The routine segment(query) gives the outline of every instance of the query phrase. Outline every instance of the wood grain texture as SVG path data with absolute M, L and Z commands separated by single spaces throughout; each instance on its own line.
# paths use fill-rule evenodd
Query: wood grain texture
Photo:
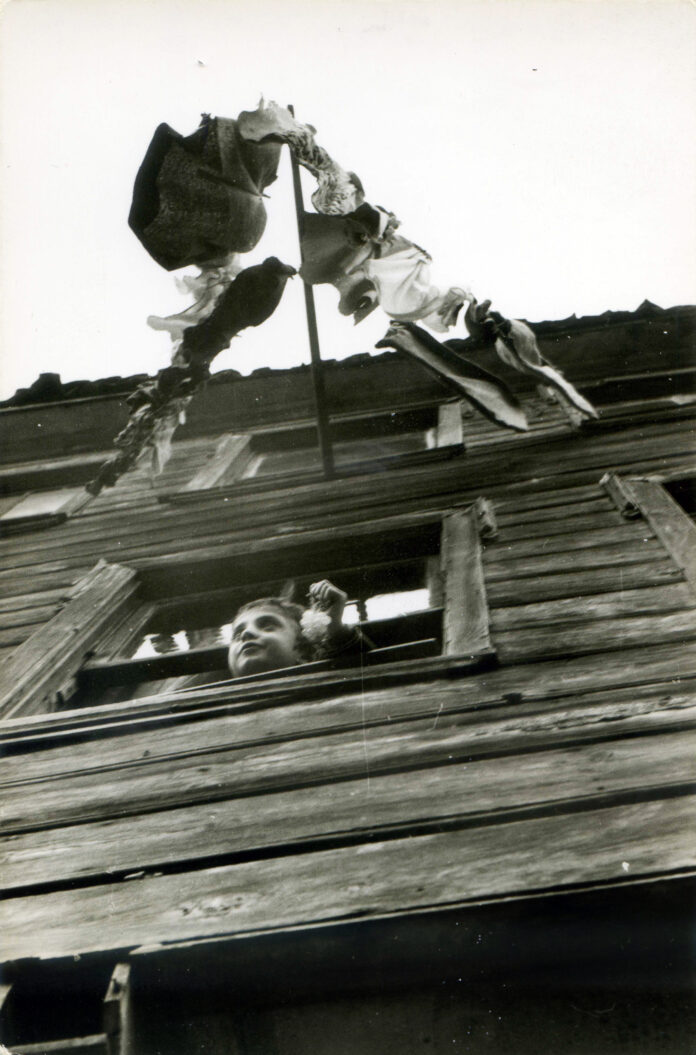
M 136 589 L 136 575 L 132 569 L 100 562 L 77 586 L 65 608 L 35 632 L 7 658 L 0 661 L 0 713 L 7 717 L 28 711 L 41 704 L 49 693 L 59 688 L 65 679 L 73 674 L 94 641 L 124 605 L 128 604 Z
M 32 957 L 46 959 L 221 935 L 244 935 L 422 910 L 597 883 L 679 873 L 696 868 L 694 841 L 688 834 L 693 828 L 695 799 L 677 798 L 609 808 L 597 812 L 508 823 L 488 828 L 415 837 L 273 860 L 248 863 L 16 899 L 0 903 L 0 925 L 5 960 Z
M 666 490 L 659 484 L 651 480 L 632 479 L 624 481 L 624 486 L 633 497 L 635 504 L 677 565 L 681 568 L 694 593 L 696 593 L 696 525 Z
M 562 709 L 546 709 L 537 714 L 472 719 L 468 715 L 438 713 L 417 719 L 296 739 L 238 743 L 230 739 L 202 740 L 161 755 L 149 754 L 129 761 L 112 762 L 109 755 L 93 755 L 92 766 L 83 765 L 77 770 L 55 768 L 41 777 L 30 757 L 18 780 L 2 784 L 2 818 L 0 830 L 7 834 L 129 815 L 240 796 L 261 794 L 391 773 L 563 746 L 579 746 L 609 739 L 692 728 L 696 715 L 692 690 L 669 694 L 660 689 L 659 694 L 636 700 L 632 698 Z
M 696 732 L 686 731 L 520 755 L 513 755 L 381 776 L 370 773 L 371 745 L 367 740 L 364 775 L 355 780 L 250 797 L 236 798 L 133 816 L 0 837 L 0 889 L 5 892 L 34 885 L 49 886 L 108 875 L 155 871 L 176 864 L 189 866 L 201 858 L 308 849 L 310 844 L 360 842 L 443 827 L 481 827 L 530 814 L 541 815 L 600 808 L 618 800 L 653 797 L 676 787 L 694 785 L 693 765 Z M 124 802 L 129 791 L 124 783 Z
M 446 654 L 477 654 L 492 648 L 488 627 L 488 610 L 482 561 L 482 547 L 476 508 L 466 512 L 450 514 L 443 519 L 441 550 L 441 563 L 444 587 L 443 645 Z
M 195 730 L 195 737 L 218 736 L 224 728 L 235 742 L 275 735 L 283 740 L 323 730 L 356 727 L 411 716 L 432 717 L 439 709 L 477 712 L 512 700 L 515 714 L 519 703 L 556 707 L 588 692 L 599 702 L 610 702 L 615 691 L 641 689 L 641 694 L 655 685 L 656 691 L 688 689 L 696 676 L 696 650 L 686 650 L 678 643 L 603 654 L 601 666 L 592 655 L 482 672 L 459 680 L 450 680 L 452 672 L 418 665 L 422 677 L 407 685 L 391 686 L 388 680 L 365 693 L 359 684 L 328 698 L 324 689 L 317 700 L 306 700 L 315 678 L 286 679 L 282 684 L 235 688 L 233 683 L 207 689 L 197 688 L 119 704 L 12 719 L 0 724 L 0 747 L 6 753 L 2 768 L 4 779 L 21 778 L 25 765 L 40 767 L 38 772 L 65 771 L 66 746 L 77 768 L 91 759 L 100 741 L 105 741 L 104 749 L 113 758 L 139 758 L 143 751 L 177 742 L 181 728 Z M 138 750 L 140 738 L 147 734 L 151 740 Z M 213 718 L 227 724 L 218 727 L 210 723 Z

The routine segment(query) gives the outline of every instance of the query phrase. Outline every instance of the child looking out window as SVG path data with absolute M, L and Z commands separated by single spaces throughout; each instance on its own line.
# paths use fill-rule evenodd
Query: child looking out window
M 347 595 L 326 579 L 310 585 L 309 594 L 310 605 L 307 609 L 278 597 L 260 598 L 240 607 L 232 624 L 232 640 L 228 655 L 228 664 L 233 677 L 281 669 L 321 659 L 352 655 L 366 645 L 357 629 L 343 625 L 342 620 Z

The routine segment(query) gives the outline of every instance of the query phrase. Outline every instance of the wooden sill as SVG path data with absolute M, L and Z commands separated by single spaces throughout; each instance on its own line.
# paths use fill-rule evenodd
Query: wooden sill
M 258 680 L 232 679 L 211 685 L 171 691 L 136 700 L 6 720 L 0 727 L 0 747 L 4 753 L 14 753 L 134 732 L 142 726 L 149 729 L 231 713 L 243 713 L 299 702 L 303 703 L 325 699 L 337 694 L 385 688 L 438 678 L 454 678 L 465 677 L 497 666 L 497 654 L 492 648 L 468 655 L 441 655 L 424 658 L 403 659 L 366 668 L 361 666 L 315 670 L 299 675 L 296 668 L 290 668 L 283 677 L 257 676 Z

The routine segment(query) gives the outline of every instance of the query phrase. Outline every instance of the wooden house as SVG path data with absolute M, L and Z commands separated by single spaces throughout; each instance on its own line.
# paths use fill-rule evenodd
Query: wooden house
M 696 591 L 693 509 L 695 308 L 660 309 L 646 302 L 639 310 L 535 326 L 542 350 L 600 411 L 598 422 L 581 423 L 502 367 L 528 411 L 529 433 L 505 433 L 471 410 L 400 352 L 357 357 L 323 367 L 336 471 L 327 480 L 317 450 L 309 369 L 217 374 L 194 402 L 161 477 L 139 467 L 91 501 L 84 492 L 125 421 L 128 380 L 64 386 L 51 376 L 1 409 L 0 646 L 2 1036 L 11 1052 L 87 1052 L 131 1055 L 399 1055 L 415 1053 L 685 1053 L 693 1042 L 694 763 Z M 349 593 L 351 618 L 363 622 L 375 647 L 350 665 L 325 661 L 234 680 L 226 670 L 225 630 L 238 604 L 293 580 L 298 589 L 327 576 Z

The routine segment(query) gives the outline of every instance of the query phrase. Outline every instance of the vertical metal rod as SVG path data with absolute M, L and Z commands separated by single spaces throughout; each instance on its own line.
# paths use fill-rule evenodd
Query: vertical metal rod
M 304 293 L 311 358 L 311 374 L 313 383 L 319 444 L 325 477 L 329 479 L 335 476 L 333 454 L 329 431 L 329 421 L 322 363 L 320 353 L 315 307 L 312 286 L 304 281 Z M 299 166 L 290 148 L 293 183 L 299 238 L 301 244 L 303 232 L 303 219 L 304 209 Z M 288 109 L 294 117 L 294 108 L 291 104 Z

